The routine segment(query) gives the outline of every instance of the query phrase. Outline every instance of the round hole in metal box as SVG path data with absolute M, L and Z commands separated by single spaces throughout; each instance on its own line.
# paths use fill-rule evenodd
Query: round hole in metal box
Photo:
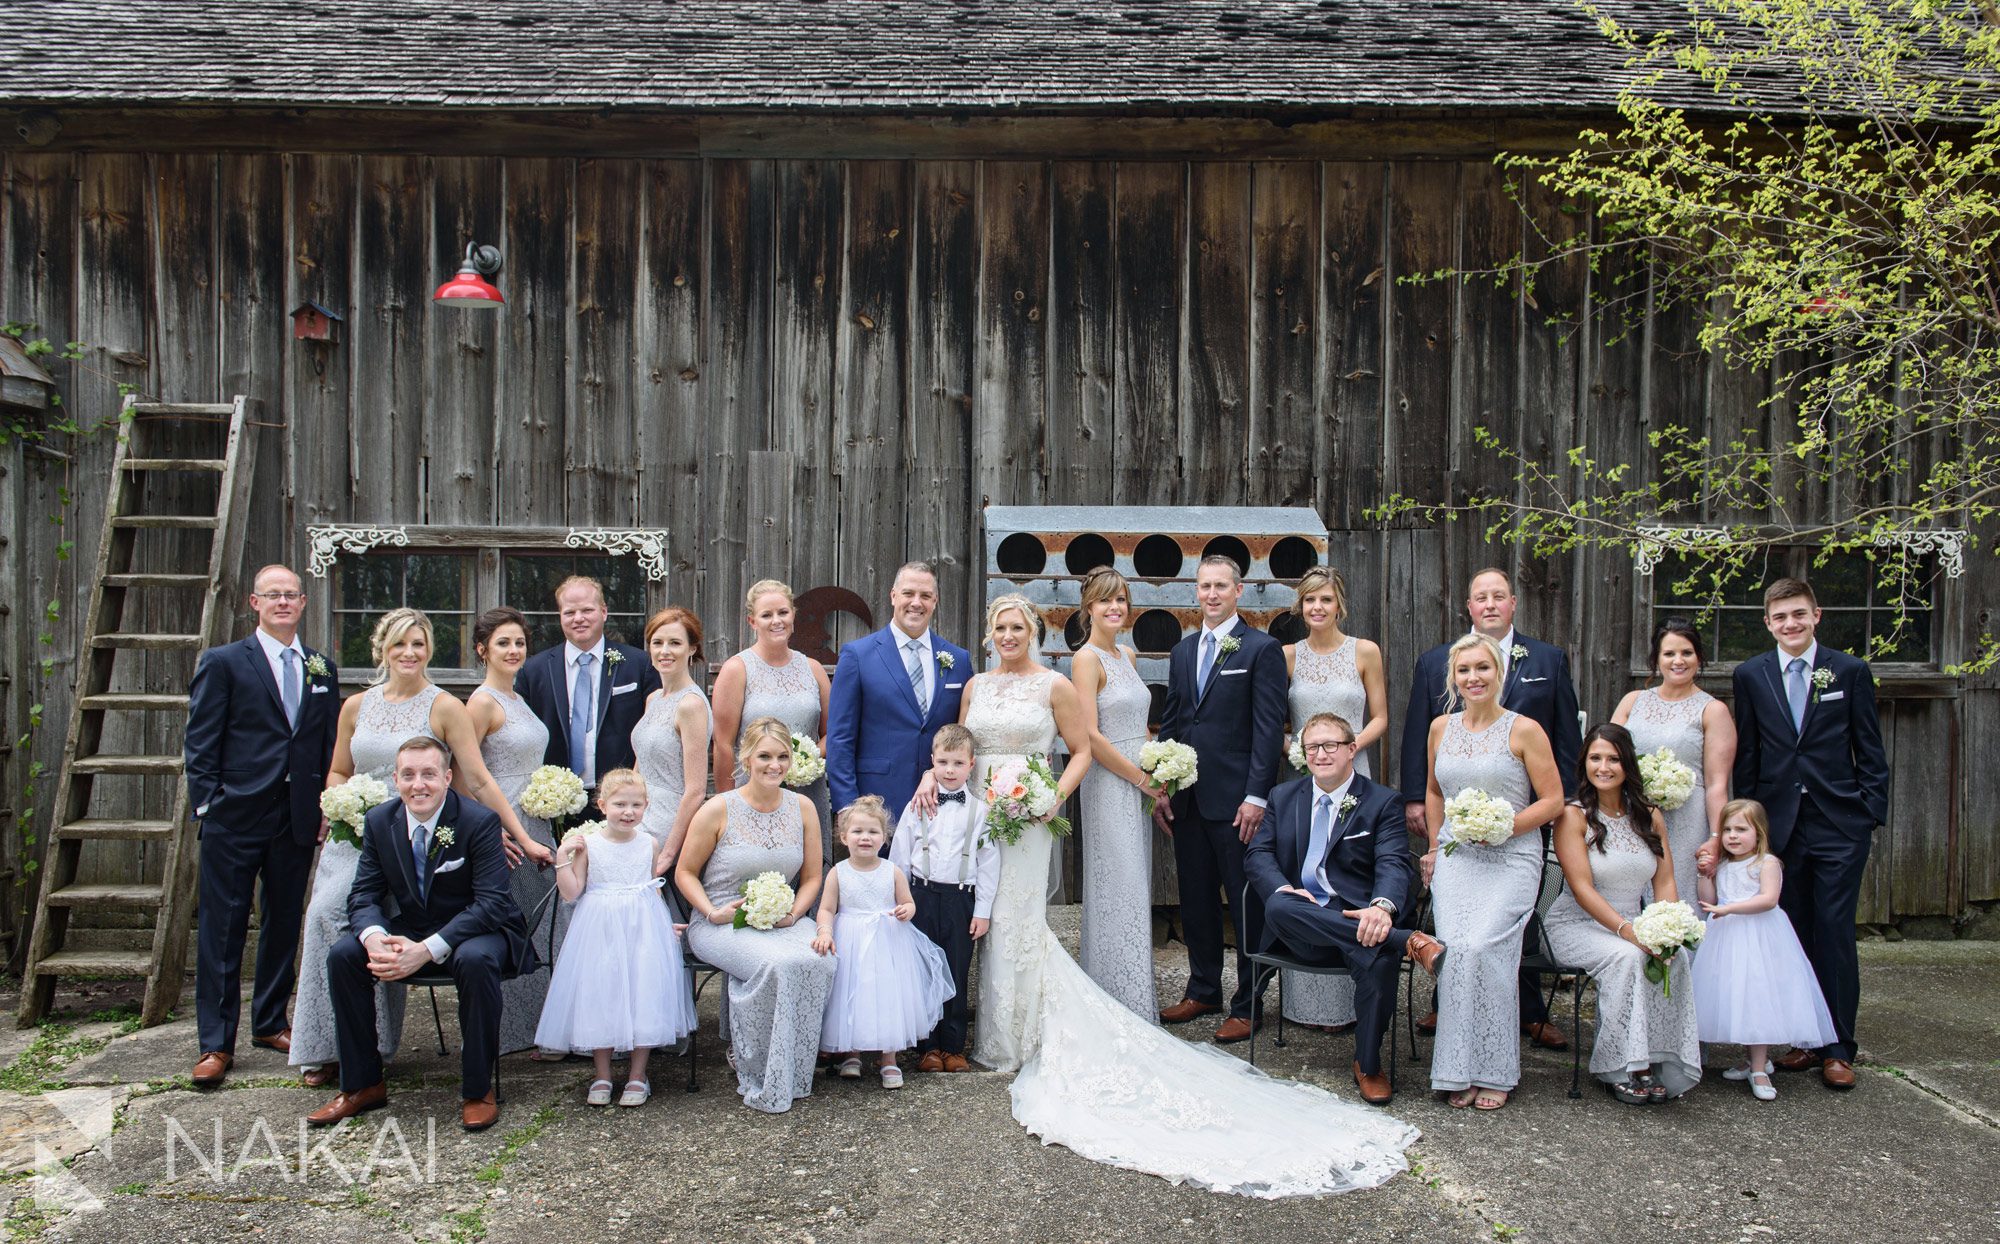
M 1136 546 L 1133 558 L 1134 570 L 1138 576 L 1150 578 L 1171 578 L 1181 574 L 1185 559 L 1179 544 L 1167 535 L 1154 534 L 1146 537 Z
M 1178 619 L 1169 610 L 1148 610 L 1138 616 L 1132 628 L 1132 641 L 1136 651 L 1148 653 L 1167 653 L 1182 637 L 1182 628 Z
M 1082 576 L 1099 567 L 1112 565 L 1116 557 L 1110 542 L 1104 536 L 1093 533 L 1083 533 L 1072 538 L 1065 551 L 1064 558 L 1066 567 L 1071 574 Z
M 1068 647 L 1073 652 L 1079 650 L 1087 640 L 1087 619 L 1084 611 L 1079 610 L 1072 614 L 1064 627 L 1064 637 Z
M 1042 572 L 1047 562 L 1047 551 L 1040 538 L 1031 533 L 1016 532 L 1003 539 L 995 552 L 998 571 L 1006 575 L 1036 575 Z
M 1204 558 L 1211 556 L 1226 556 L 1237 564 L 1240 575 L 1246 575 L 1250 572 L 1251 558 L 1247 545 L 1240 539 L 1234 536 L 1224 535 L 1210 540 L 1203 550 Z
M 1295 643 L 1305 639 L 1307 628 L 1303 619 L 1289 612 L 1282 612 L 1272 618 L 1266 632 L 1283 643 Z
M 1298 536 L 1287 536 L 1276 542 L 1271 551 L 1269 558 L 1270 572 L 1273 578 L 1284 580 L 1297 579 L 1319 562 L 1318 552 L 1309 540 Z

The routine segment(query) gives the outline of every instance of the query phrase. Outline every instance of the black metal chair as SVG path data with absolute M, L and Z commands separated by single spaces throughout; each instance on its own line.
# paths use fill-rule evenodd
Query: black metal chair
M 1551 950 L 1544 926 L 1546 913 L 1565 889 L 1566 882 L 1560 863 L 1550 845 L 1548 833 L 1543 831 L 1542 869 L 1535 907 L 1530 916 L 1530 926 L 1536 951 L 1523 954 L 1522 969 L 1541 972 L 1548 980 L 1545 1006 L 1552 1008 L 1564 976 L 1569 977 L 1572 1000 L 1572 1081 L 1568 1094 L 1571 1099 L 1581 1098 L 1580 1077 L 1583 1049 L 1581 1038 L 1581 1006 L 1585 986 L 1594 984 L 1594 979 L 1587 968 L 1563 962 Z
M 419 970 L 403 981 L 407 986 L 424 988 L 429 991 L 440 1056 L 448 1056 L 449 1052 L 442 1024 L 437 992 L 438 988 L 455 987 L 457 982 L 446 965 L 433 963 Z M 527 926 L 532 931 L 559 898 L 558 890 L 553 883 L 527 916 Z M 552 966 L 555 958 L 556 919 L 549 920 L 548 947 L 543 962 L 545 966 Z M 496 1051 L 493 1070 L 493 1080 L 496 1102 L 505 1100 L 501 1087 L 500 1068 L 501 1061 Z
M 1350 968 L 1345 965 L 1330 965 L 1306 962 L 1288 954 L 1264 951 L 1245 953 L 1252 966 L 1252 999 L 1259 997 L 1273 974 L 1279 975 L 1275 1045 L 1283 1049 L 1287 1044 L 1284 1035 L 1284 985 L 1282 972 L 1287 970 L 1319 976 L 1353 977 Z M 1393 1012 L 1389 1024 L 1390 1052 L 1388 1070 L 1391 1088 L 1394 1089 L 1398 1062 L 1398 1044 Z M 1250 1038 L 1249 1063 L 1256 1066 L 1257 1034 L 1259 1025 L 1253 1024 Z M 1250 887 L 1247 882 L 1241 898 L 1247 913 L 1251 900 Z
M 700 1025 L 698 1011 L 700 997 L 707 985 L 723 974 L 722 969 L 703 961 L 689 949 L 685 954 L 685 964 L 690 976 L 694 1004 L 697 1010 L 696 1022 L 688 1037 L 688 1072 L 687 1093 L 698 1092 L 698 1066 Z M 719 1033 L 726 1040 L 726 1026 Z M 726 1025 L 726 1008 L 723 1019 Z

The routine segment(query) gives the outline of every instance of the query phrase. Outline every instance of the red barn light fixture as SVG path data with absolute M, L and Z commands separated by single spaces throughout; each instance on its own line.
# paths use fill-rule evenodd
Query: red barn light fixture
M 489 279 L 497 275 L 502 267 L 502 257 L 497 248 L 469 241 L 464 261 L 455 276 L 438 287 L 432 300 L 439 305 L 496 310 L 506 302 L 501 292 Z

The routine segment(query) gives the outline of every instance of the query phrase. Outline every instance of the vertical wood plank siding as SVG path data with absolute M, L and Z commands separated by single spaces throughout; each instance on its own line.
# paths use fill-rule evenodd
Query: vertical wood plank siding
M 1449 265 L 1482 268 L 1593 226 L 1539 192 L 1523 210 L 1488 163 L 1451 161 L 642 159 L 133 153 L 6 155 L 0 223 L 0 313 L 91 349 L 64 396 L 86 421 L 114 414 L 122 381 L 168 401 L 256 400 L 257 478 L 245 565 L 301 558 L 304 525 L 332 521 L 553 526 L 659 524 L 673 532 L 667 599 L 699 610 L 715 662 L 745 642 L 740 593 L 757 577 L 854 589 L 880 614 L 895 566 L 920 555 L 944 564 L 942 632 L 976 641 L 981 597 L 985 503 L 1311 504 L 1324 516 L 1352 598 L 1352 631 L 1384 642 L 1396 715 L 1416 652 L 1460 628 L 1465 577 L 1487 563 L 1519 574 L 1523 628 L 1568 647 L 1593 721 L 1631 687 L 1642 638 L 1629 559 L 1593 552 L 1551 562 L 1489 543 L 1473 525 L 1374 524 L 1364 512 L 1392 490 L 1434 501 L 1510 485 L 1511 473 L 1475 444 L 1474 428 L 1552 463 L 1570 446 L 1651 472 L 1649 433 L 1679 423 L 1718 437 L 1791 418 L 1765 377 L 1725 373 L 1700 351 L 1694 312 L 1657 315 L 1610 342 L 1606 299 L 1649 297 L 1645 269 L 1552 270 L 1534 287 L 1411 281 Z M 1995 679 L 1885 688 L 1896 820 L 1878 844 L 1861 918 L 1949 917 L 2000 897 L 2000 783 L 1981 757 L 2000 735 Z M 6 478 L 18 531 L 7 590 L 20 617 L 4 709 L 11 738 L 34 703 L 46 722 L 65 722 L 88 585 L 77 574 L 99 534 L 110 441 L 96 438 L 68 463 L 30 456 Z M 506 309 L 494 317 L 432 309 L 429 291 L 455 269 L 469 239 L 501 246 Z M 2000 592 L 1974 567 L 1941 614 L 1941 652 L 1962 655 L 2000 607 Z M 340 344 L 293 342 L 287 312 L 309 298 L 346 316 Z M 13 802 L 30 759 L 54 772 L 62 730 L 45 726 L 8 764 Z M 111 876 L 158 868 L 134 849 L 95 856 Z M 185 674 L 155 660 L 134 681 L 163 688 Z M 1558 314 L 1585 319 L 1575 336 L 1550 323 Z

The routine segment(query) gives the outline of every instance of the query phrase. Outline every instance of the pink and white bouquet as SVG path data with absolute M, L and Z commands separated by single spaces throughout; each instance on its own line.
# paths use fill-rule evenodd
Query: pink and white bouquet
M 1024 829 L 1036 825 L 1043 825 L 1053 837 L 1067 836 L 1072 824 L 1065 818 L 1053 814 L 1062 801 L 1057 779 L 1046 757 L 1038 754 L 999 765 L 989 773 L 986 797 L 989 807 L 987 822 L 990 836 L 995 841 L 1011 844 L 1018 842 Z

